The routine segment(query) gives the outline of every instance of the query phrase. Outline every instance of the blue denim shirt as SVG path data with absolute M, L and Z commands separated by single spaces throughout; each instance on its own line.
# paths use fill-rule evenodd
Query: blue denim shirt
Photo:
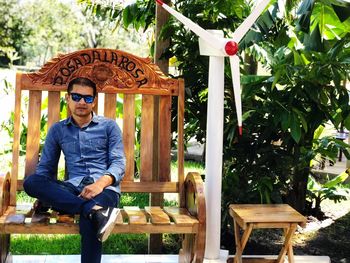
M 120 183 L 123 178 L 125 170 L 125 158 L 123 145 L 121 131 L 115 121 L 104 117 L 93 114 L 91 122 L 86 126 L 81 128 L 75 124 L 71 117 L 56 123 L 51 127 L 47 135 L 43 151 L 38 165 L 37 166 L 36 173 L 40 175 L 54 177 L 57 173 L 58 166 L 61 150 L 64 154 L 68 175 L 68 181 L 77 187 L 84 177 L 92 177 L 95 181 L 105 174 L 111 174 L 115 179 L 113 185 L 106 187 L 120 194 Z

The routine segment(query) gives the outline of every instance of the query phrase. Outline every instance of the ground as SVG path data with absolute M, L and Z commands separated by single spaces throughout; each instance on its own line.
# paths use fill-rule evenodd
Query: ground
M 322 209 L 326 216 L 323 220 L 319 220 L 311 216 L 307 218 L 308 220 L 305 228 L 299 228 L 293 240 L 294 246 L 294 255 L 314 255 L 329 256 L 332 263 L 350 263 L 350 231 L 348 231 L 350 223 L 350 200 L 335 204 L 331 201 L 324 201 Z M 278 255 L 283 240 L 282 235 L 282 231 L 276 230 L 253 230 L 251 237 L 244 251 L 244 254 L 256 255 Z

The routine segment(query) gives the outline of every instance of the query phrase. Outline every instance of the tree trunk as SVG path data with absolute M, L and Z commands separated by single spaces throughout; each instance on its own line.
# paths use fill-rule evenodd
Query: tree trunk
M 294 162 L 294 166 L 292 170 L 292 176 L 290 177 L 293 181 L 291 186 L 292 188 L 287 195 L 286 200 L 288 204 L 289 204 L 298 211 L 304 215 L 306 211 L 306 204 L 307 188 L 308 178 L 310 174 L 310 166 L 307 166 L 311 160 L 303 158 L 308 158 L 302 154 L 300 150 L 300 145 L 295 144 L 293 148 Z M 305 135 L 305 139 L 303 145 L 303 147 L 311 149 L 312 147 L 313 131 Z M 299 163 L 303 161 L 303 164 Z M 311 138 L 310 140 L 306 138 Z
M 305 214 L 306 210 L 306 203 L 307 185 L 309 173 L 309 172 L 304 170 L 302 171 L 297 171 L 295 172 L 299 174 L 298 175 L 294 175 L 294 182 L 292 186 L 292 188 L 289 192 L 286 197 L 286 202 L 299 212 L 303 214 Z
M 253 57 L 246 53 L 245 52 L 244 59 L 244 64 L 245 64 L 244 68 L 247 74 L 250 75 L 256 75 L 257 73 L 258 65 L 257 61 L 255 61 Z

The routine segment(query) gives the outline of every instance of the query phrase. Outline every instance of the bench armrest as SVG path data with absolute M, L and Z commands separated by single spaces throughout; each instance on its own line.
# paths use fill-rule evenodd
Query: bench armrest
M 189 172 L 186 177 L 185 182 L 185 205 L 191 215 L 197 217 L 200 223 L 205 224 L 206 220 L 206 208 L 204 188 L 204 184 L 202 179 L 199 173 L 195 172 Z
M 187 257 L 186 256 L 191 255 L 190 259 L 186 262 L 203 262 L 204 258 L 205 245 L 206 239 L 206 208 L 204 188 L 204 184 L 202 179 L 198 172 L 191 172 L 187 174 L 184 185 L 185 199 L 185 206 L 190 214 L 198 219 L 199 222 L 197 232 L 195 236 L 185 236 L 183 243 L 183 248 L 184 248 L 180 254 L 180 262 L 185 262 L 181 260 Z M 186 250 L 187 247 L 190 250 Z
M 8 171 L 5 175 L 5 173 L 0 173 L 0 215 L 3 215 L 7 208 L 8 208 L 10 201 L 10 174 Z

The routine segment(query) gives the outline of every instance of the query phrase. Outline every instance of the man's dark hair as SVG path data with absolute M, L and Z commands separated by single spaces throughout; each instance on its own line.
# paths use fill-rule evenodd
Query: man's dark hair
M 93 90 L 93 95 L 95 98 L 97 91 L 96 84 L 94 82 L 87 78 L 82 77 L 78 77 L 70 81 L 67 88 L 67 92 L 70 93 L 71 93 L 74 84 L 78 85 L 91 87 Z

